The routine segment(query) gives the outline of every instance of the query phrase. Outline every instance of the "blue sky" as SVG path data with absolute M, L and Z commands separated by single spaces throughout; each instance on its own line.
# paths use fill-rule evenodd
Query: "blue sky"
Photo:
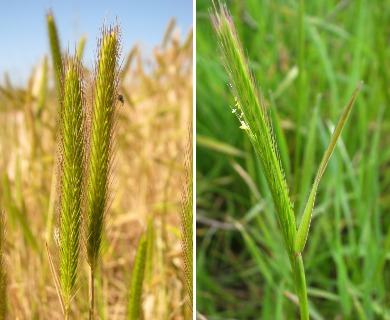
M 92 1 L 72 0 L 67 1 L 41 0 L 12 0 L 3 3 L 0 13 L 0 83 L 4 83 L 4 73 L 8 72 L 12 83 L 18 85 L 25 85 L 33 67 L 41 61 L 45 53 L 49 55 L 49 44 L 47 33 L 45 15 L 49 8 L 53 11 L 56 21 L 61 43 L 62 50 L 68 47 L 72 52 L 81 36 L 85 33 L 87 40 L 83 62 L 87 67 L 91 67 L 94 57 L 94 52 L 96 48 L 96 40 L 99 34 L 99 30 L 105 18 L 108 23 L 115 22 L 117 16 L 122 26 L 123 58 L 136 43 L 141 44 L 141 50 L 146 54 L 150 53 L 152 48 L 161 41 L 167 26 L 172 17 L 176 17 L 176 25 L 181 31 L 181 39 L 185 37 L 193 23 L 192 18 L 193 7 L 192 0 L 124 0 L 105 1 L 101 0 Z

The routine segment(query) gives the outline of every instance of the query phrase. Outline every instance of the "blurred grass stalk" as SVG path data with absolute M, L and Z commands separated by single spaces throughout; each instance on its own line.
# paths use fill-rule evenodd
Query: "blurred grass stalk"
M 105 229 L 105 225 L 109 203 L 109 192 L 113 142 L 112 140 L 115 121 L 114 115 L 117 101 L 118 73 L 118 65 L 120 41 L 119 28 L 116 24 L 114 27 L 107 28 L 103 28 L 99 44 L 98 59 L 96 67 L 97 73 L 94 80 L 94 92 L 92 116 L 92 126 L 90 134 L 90 150 L 88 156 L 88 179 L 86 195 L 87 240 L 87 260 L 90 267 L 89 294 L 89 319 L 94 319 L 94 279 L 101 251 L 101 243 Z
M 54 72 L 55 76 L 55 83 L 57 94 L 58 102 L 61 97 L 61 80 L 63 77 L 63 73 L 62 75 L 63 70 L 60 45 L 57 29 L 54 18 L 53 14 L 50 10 L 47 14 L 47 24 L 49 36 L 50 45 Z
M 8 308 L 7 285 L 7 271 L 5 259 L 6 232 L 4 209 L 0 209 L 0 320 L 7 320 Z
M 281 163 L 277 144 L 269 118 L 252 73 L 247 62 L 231 16 L 225 5 L 218 2 L 211 14 L 212 23 L 217 37 L 219 54 L 220 52 L 223 64 L 230 80 L 230 86 L 235 98 L 236 104 L 232 111 L 237 117 L 241 124 L 240 128 L 246 132 L 251 141 L 260 162 L 271 193 L 279 224 L 282 230 L 283 236 L 293 273 L 294 282 L 299 300 L 301 319 L 309 319 L 309 314 L 304 266 L 302 256 L 309 230 L 314 203 L 318 185 L 338 140 L 362 82 L 359 83 L 335 128 L 322 160 L 303 213 L 299 227 L 297 232 L 295 217 L 284 172 Z
M 147 243 L 148 240 L 146 235 L 143 235 L 140 240 L 137 251 L 132 274 L 130 289 L 127 320 L 136 320 L 140 319 L 142 300 L 142 291 L 143 283 L 145 275 L 145 271 L 147 251 L 148 244 Z M 149 235 L 149 229 L 148 232 Z

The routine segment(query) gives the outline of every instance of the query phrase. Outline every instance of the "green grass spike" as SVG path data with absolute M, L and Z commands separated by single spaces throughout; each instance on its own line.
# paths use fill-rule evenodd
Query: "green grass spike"
M 70 307 L 71 300 L 75 294 L 79 268 L 80 242 L 83 189 L 84 161 L 84 135 L 83 106 L 83 94 L 81 70 L 81 66 L 76 58 L 68 58 L 65 64 L 65 68 L 62 93 L 63 91 L 63 96 L 60 111 L 60 157 L 59 161 L 60 173 L 60 207 L 59 205 L 60 231 L 59 239 L 60 247 L 60 279 L 61 289 L 64 301 L 65 311 L 65 315 L 67 318 Z
M 211 19 L 217 38 L 219 52 L 222 57 L 222 61 L 230 81 L 230 86 L 233 92 L 235 98 L 236 104 L 232 111 L 236 115 L 241 124 L 240 128 L 244 130 L 250 139 L 260 162 L 272 196 L 277 216 L 284 238 L 290 261 L 292 268 L 294 265 L 294 241 L 296 232 L 295 217 L 283 168 L 282 168 L 277 145 L 273 132 L 272 127 L 252 73 L 249 68 L 248 63 L 246 59 L 232 19 L 226 7 L 220 3 L 214 5 L 214 10 L 211 14 Z
M 100 49 L 96 68 L 97 72 L 95 79 L 92 119 L 92 126 L 90 134 L 90 148 L 88 174 L 87 197 L 87 254 L 88 262 L 95 270 L 99 257 L 102 237 L 105 230 L 105 223 L 106 213 L 108 209 L 109 192 L 109 183 L 112 152 L 112 140 L 115 118 L 114 118 L 117 100 L 118 66 L 119 44 L 119 31 L 117 26 L 108 29 L 104 28 L 102 32 L 102 37 L 100 41 Z
M 128 308 L 128 320 L 139 320 L 141 311 L 142 299 L 142 289 L 145 272 L 146 259 L 147 247 L 147 241 L 145 235 L 143 235 L 140 240 L 137 250 L 136 256 L 133 269 L 131 283 L 129 299 Z
M 105 231 L 105 226 L 109 202 L 110 175 L 111 171 L 114 126 L 115 122 L 115 112 L 117 105 L 117 91 L 119 79 L 118 63 L 120 50 L 120 38 L 119 27 L 116 25 L 109 28 L 103 28 L 101 38 L 99 42 L 98 57 L 95 69 L 96 71 L 94 78 L 92 120 L 90 132 L 88 132 L 90 149 L 88 155 L 88 178 L 86 194 L 86 212 L 87 226 L 86 235 L 87 261 L 90 267 L 89 291 L 89 319 L 94 319 L 94 278 L 100 256 L 102 238 Z

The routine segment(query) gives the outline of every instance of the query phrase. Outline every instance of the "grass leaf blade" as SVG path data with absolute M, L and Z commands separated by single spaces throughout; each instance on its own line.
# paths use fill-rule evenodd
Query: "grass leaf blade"
M 303 251 L 309 231 L 312 213 L 315 201 L 315 199 L 319 183 L 325 170 L 331 156 L 334 150 L 339 137 L 351 110 L 357 95 L 363 82 L 361 80 L 357 86 L 348 103 L 340 119 L 336 126 L 332 135 L 328 146 L 325 152 L 320 165 L 314 182 L 307 202 L 305 207 L 299 227 L 296 235 L 294 249 L 295 247 L 295 253 L 300 253 Z

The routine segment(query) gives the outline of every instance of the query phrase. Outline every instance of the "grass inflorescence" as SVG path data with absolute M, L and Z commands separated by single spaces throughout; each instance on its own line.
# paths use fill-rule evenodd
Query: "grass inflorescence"
M 236 103 L 232 110 L 237 116 L 240 122 L 240 128 L 247 132 L 264 171 L 274 202 L 275 208 L 282 230 L 291 263 L 294 261 L 294 250 L 293 245 L 296 233 L 295 218 L 292 204 L 290 200 L 289 193 L 285 177 L 284 171 L 281 165 L 279 153 L 276 143 L 271 124 L 264 105 L 261 98 L 253 75 L 249 68 L 240 42 L 231 17 L 226 7 L 219 3 L 219 9 L 215 8 L 214 14 L 211 16 L 214 28 L 217 34 L 219 51 L 222 56 L 222 60 L 227 73 L 228 73 L 231 87 Z
M 59 224 L 58 233 L 59 257 L 59 278 L 53 273 L 64 315 L 67 320 L 71 309 L 71 302 L 77 290 L 77 283 L 79 276 L 81 245 L 81 241 L 85 241 L 87 261 L 90 267 L 89 294 L 89 318 L 94 320 L 95 290 L 95 285 L 94 281 L 101 252 L 101 244 L 105 231 L 106 218 L 109 205 L 110 178 L 112 161 L 113 136 L 115 121 L 119 68 L 118 64 L 120 43 L 119 27 L 116 25 L 109 28 L 103 27 L 98 52 L 98 58 L 96 64 L 93 91 L 92 111 L 89 111 L 84 96 L 84 78 L 82 72 L 82 66 L 78 58 L 82 53 L 76 53 L 74 57 L 66 56 L 61 64 L 64 68 L 60 75 L 61 81 L 60 95 L 58 152 L 59 156 L 58 167 L 58 210 Z M 48 18 L 50 35 L 56 35 L 53 16 L 49 13 Z M 56 36 L 51 47 L 58 48 L 58 40 Z M 52 49 L 53 59 L 56 64 L 57 50 Z M 49 253 L 50 263 L 53 272 L 51 259 Z
M 99 55 L 96 67 L 96 77 L 94 80 L 94 93 L 92 117 L 92 126 L 90 136 L 90 147 L 88 169 L 87 200 L 87 212 L 88 226 L 87 248 L 88 262 L 93 269 L 96 268 L 100 253 L 101 247 L 101 242 L 104 231 L 104 226 L 105 216 L 108 208 L 109 196 L 110 169 L 112 157 L 112 137 L 114 125 L 114 116 L 117 102 L 118 68 L 119 46 L 119 31 L 117 27 L 109 29 L 103 29 L 102 36 L 100 43 Z
M 217 38 L 219 52 L 226 72 L 228 76 L 236 104 L 232 111 L 237 117 L 240 123 L 240 127 L 248 136 L 257 155 L 272 198 L 278 220 L 283 236 L 285 245 L 289 258 L 296 290 L 299 300 L 301 319 L 309 319 L 309 311 L 304 267 L 302 255 L 308 234 L 318 185 L 338 140 L 362 83 L 359 83 L 334 130 L 320 166 L 307 202 L 297 231 L 293 207 L 280 159 L 278 147 L 272 127 L 272 123 L 269 118 L 262 98 L 259 92 L 252 72 L 249 66 L 231 16 L 225 5 L 218 2 L 211 14 L 211 19 Z
M 59 243 L 60 259 L 59 264 L 61 289 L 65 310 L 65 317 L 68 318 L 71 301 L 76 291 L 80 262 L 80 244 L 81 238 L 82 208 L 84 181 L 84 155 L 85 151 L 84 136 L 84 108 L 85 104 L 83 94 L 81 66 L 76 57 L 72 58 L 68 58 L 64 64 L 65 68 L 64 73 L 61 106 L 59 114 L 60 135 L 59 142 L 60 145 L 59 150 L 60 157 L 59 162 L 59 187 L 60 191 L 59 200 Z

